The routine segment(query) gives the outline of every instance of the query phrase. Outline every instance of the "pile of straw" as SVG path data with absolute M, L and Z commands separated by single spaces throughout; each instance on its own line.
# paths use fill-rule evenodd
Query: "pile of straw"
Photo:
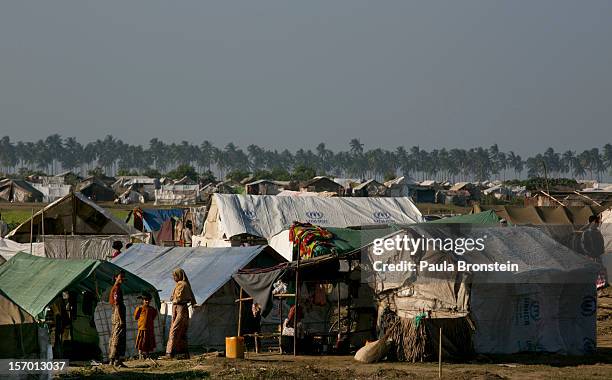
M 389 333 L 389 337 L 393 343 L 393 350 L 398 361 L 417 362 L 437 360 L 439 339 L 439 330 L 442 326 L 442 347 L 444 359 L 467 357 L 473 353 L 472 337 L 473 333 L 473 326 L 468 318 L 459 318 L 437 319 L 423 318 L 418 322 L 414 319 L 402 318 L 389 311 L 384 313 L 382 317 L 382 326 L 384 331 Z

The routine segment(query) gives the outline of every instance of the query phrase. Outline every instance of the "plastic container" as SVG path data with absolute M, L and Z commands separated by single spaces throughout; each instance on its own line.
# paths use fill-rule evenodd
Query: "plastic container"
M 236 337 L 226 337 L 225 341 L 226 343 L 226 357 L 234 359 L 244 359 L 245 346 L 244 343 L 244 337 L 240 336 Z

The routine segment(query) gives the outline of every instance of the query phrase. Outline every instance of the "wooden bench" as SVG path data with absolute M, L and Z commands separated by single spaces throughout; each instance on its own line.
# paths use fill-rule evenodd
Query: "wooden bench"
M 280 353 L 282 354 L 282 349 L 280 340 L 281 334 L 279 333 L 268 333 L 264 334 L 258 333 L 254 333 L 252 334 L 242 334 L 242 336 L 247 337 L 253 337 L 255 342 L 255 353 L 259 353 L 259 340 L 262 339 L 268 339 L 277 338 L 278 342 L 278 348 Z

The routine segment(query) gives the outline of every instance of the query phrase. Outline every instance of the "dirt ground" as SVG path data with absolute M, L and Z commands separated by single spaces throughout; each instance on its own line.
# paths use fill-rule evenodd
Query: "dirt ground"
M 355 362 L 351 356 L 297 356 L 273 354 L 269 353 L 263 354 L 247 353 L 245 360 L 233 360 L 220 357 L 215 353 L 195 355 L 189 360 L 169 360 L 143 361 L 133 360 L 126 362 L 127 368 L 116 369 L 107 365 L 95 366 L 73 366 L 67 374 L 62 375 L 63 379 L 91 378 L 100 379 L 198 379 L 202 378 L 223 379 L 419 379 L 438 378 L 438 363 L 408 363 L 384 362 L 373 364 L 363 364 Z M 612 379 L 612 290 L 608 288 L 599 294 L 598 301 L 598 348 L 596 354 L 584 357 L 571 357 L 542 354 L 526 354 L 507 356 L 479 356 L 469 363 L 442 363 L 442 378 L 455 380 L 470 379 L 492 380 L 501 379 Z

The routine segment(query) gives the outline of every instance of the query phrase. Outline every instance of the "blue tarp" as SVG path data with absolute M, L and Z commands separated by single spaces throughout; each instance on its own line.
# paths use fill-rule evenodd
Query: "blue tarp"
M 174 217 L 178 218 L 182 218 L 185 210 L 178 208 L 175 209 L 142 209 L 143 221 L 143 226 L 145 231 L 149 232 L 158 231 L 161 227 L 164 222 Z
M 160 291 L 159 295 L 161 300 L 169 300 L 175 284 L 171 272 L 178 267 L 182 268 L 186 273 L 189 279 L 198 304 L 202 304 L 226 283 L 231 279 L 232 275 L 250 263 L 267 246 L 229 247 L 220 248 L 188 247 L 165 247 L 143 244 L 136 244 L 111 261 L 117 265 L 149 282 Z

